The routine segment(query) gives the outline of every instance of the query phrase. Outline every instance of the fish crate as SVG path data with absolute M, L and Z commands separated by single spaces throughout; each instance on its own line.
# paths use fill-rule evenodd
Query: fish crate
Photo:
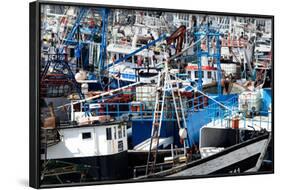
M 260 91 L 246 91 L 239 95 L 238 100 L 238 108 L 240 112 L 242 112 L 246 113 L 246 116 L 254 115 L 258 115 L 260 111 L 261 107 L 261 99 L 262 99 Z
M 237 74 L 237 65 L 234 63 L 221 63 L 221 70 L 222 68 L 223 72 L 224 70 L 226 75 L 230 75 L 231 74 L 232 76 L 236 76 Z
M 154 108 L 155 103 L 156 99 L 156 91 L 157 87 L 153 85 L 146 85 L 144 86 L 136 87 L 136 101 L 140 102 L 144 102 L 145 104 L 145 108 L 148 110 L 153 110 Z

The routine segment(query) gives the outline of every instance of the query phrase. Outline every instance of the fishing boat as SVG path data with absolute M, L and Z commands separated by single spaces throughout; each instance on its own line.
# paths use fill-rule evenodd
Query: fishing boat
M 50 118 L 46 118 L 41 129 L 41 160 L 45 165 L 45 169 L 41 177 L 50 176 L 52 166 L 47 165 L 55 160 L 55 163 L 71 163 L 71 165 L 76 164 L 79 166 L 76 170 L 84 167 L 88 168 L 83 171 L 84 176 L 88 179 L 101 180 L 126 179 L 128 176 L 128 157 L 127 152 L 128 148 L 127 143 L 127 127 L 125 122 L 118 121 L 110 121 L 108 117 L 104 116 L 92 117 L 94 116 L 81 116 L 81 113 L 79 118 L 77 115 L 75 118 L 76 122 L 68 123 L 57 125 L 54 119 L 50 123 Z M 53 172 L 58 176 L 70 174 L 63 168 L 59 168 L 60 171 Z M 53 113 L 51 118 L 54 118 L 54 117 Z
M 256 136 L 250 139 L 238 143 L 234 143 L 238 133 L 242 132 L 250 134 L 250 131 L 239 131 L 231 129 L 227 129 L 217 130 L 213 128 L 209 129 L 204 128 L 201 132 L 201 141 L 200 151 L 202 158 L 197 160 L 186 163 L 184 162 L 173 167 L 173 164 L 170 164 L 170 168 L 162 172 L 159 164 L 158 168 L 158 172 L 144 176 L 140 177 L 136 177 L 136 179 L 150 178 L 157 177 L 190 177 L 206 175 L 227 174 L 249 172 L 257 172 L 260 168 L 269 143 L 271 138 L 271 134 L 266 132 L 262 132 L 255 134 Z M 214 134 L 218 138 L 214 139 Z
M 234 101 L 222 103 L 213 98 L 209 97 L 213 103 L 205 107 L 206 111 L 203 117 L 211 119 L 205 121 L 206 123 L 199 127 L 199 145 L 189 146 L 186 151 L 184 146 L 176 156 L 171 146 L 171 155 L 151 162 L 147 162 L 147 165 L 137 167 L 135 174 L 136 179 L 155 177 L 160 177 L 191 176 L 213 174 L 241 173 L 246 172 L 255 172 L 259 170 L 262 164 L 271 140 L 271 94 L 269 89 L 256 92 L 245 92 L 238 96 L 234 97 Z M 193 126 L 186 124 L 188 133 L 189 142 L 194 142 L 194 131 L 191 130 Z M 153 150 L 157 151 L 157 147 L 153 146 Z M 159 144 L 163 143 L 159 138 Z
M 144 175 L 145 166 L 143 166 L 138 168 L 139 174 L 144 174 L 141 176 L 136 176 L 136 179 L 159 177 L 176 177 L 185 176 L 189 177 L 196 176 L 208 175 L 255 172 L 259 171 L 266 156 L 269 145 L 271 141 L 271 115 L 269 111 L 267 116 L 257 116 L 253 119 L 244 119 L 240 116 L 227 117 L 223 120 L 215 120 L 203 126 L 200 130 L 200 137 L 199 148 L 191 152 L 186 156 L 182 154 L 176 155 L 172 153 L 171 156 L 166 159 L 166 162 L 156 164 L 154 172 Z

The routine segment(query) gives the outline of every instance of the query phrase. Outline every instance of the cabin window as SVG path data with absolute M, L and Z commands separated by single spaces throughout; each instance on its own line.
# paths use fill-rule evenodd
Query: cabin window
M 211 71 L 208 71 L 207 73 L 207 77 L 210 78 L 212 78 L 212 74 Z
M 70 57 L 72 58 L 75 57 L 75 48 L 70 48 L 69 58 Z
M 112 133 L 111 128 L 106 128 L 106 140 L 112 140 Z
M 200 71 L 195 71 L 195 78 L 199 78 L 199 74 L 198 76 L 199 72 Z M 201 77 L 204 78 L 204 73 L 205 72 L 201 71 Z
M 123 141 L 121 140 L 122 141 L 118 141 L 118 152 L 119 152 L 123 151 L 124 147 L 123 149 Z
M 40 154 L 45 154 L 45 149 L 41 148 L 40 150 Z
M 134 63 L 138 63 L 138 56 L 133 56 Z
M 86 133 L 82 133 L 82 139 L 90 139 L 91 137 L 91 133 L 89 132 L 84 132 Z
M 119 139 L 122 138 L 122 129 L 120 124 L 118 127 L 118 137 Z
M 188 78 L 191 78 L 191 71 L 188 71 Z
M 198 78 L 198 71 L 193 72 L 195 73 L 195 78 Z

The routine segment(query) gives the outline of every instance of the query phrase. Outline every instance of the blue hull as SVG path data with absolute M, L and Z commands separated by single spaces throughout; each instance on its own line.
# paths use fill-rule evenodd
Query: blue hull
M 209 105 L 204 107 L 204 109 L 191 110 L 189 111 L 186 119 L 187 125 L 188 133 L 190 140 L 193 145 L 199 145 L 199 132 L 201 127 L 211 122 L 212 118 L 216 120 L 216 117 L 221 117 L 220 109 L 218 105 L 216 105 L 209 103 Z M 133 146 L 137 145 L 151 136 L 152 123 L 152 119 L 132 119 L 132 142 Z M 175 119 L 171 120 L 164 120 L 161 130 L 161 135 L 160 133 L 161 138 L 173 136 L 174 138 L 174 144 L 178 146 L 178 147 L 182 147 L 179 137 L 178 132 L 178 128 Z M 219 97 L 215 96 L 213 98 L 227 105 L 226 101 L 230 100 L 237 99 L 238 95 L 227 95 Z M 227 106 L 233 106 L 232 104 Z M 211 115 L 213 117 L 207 117 Z

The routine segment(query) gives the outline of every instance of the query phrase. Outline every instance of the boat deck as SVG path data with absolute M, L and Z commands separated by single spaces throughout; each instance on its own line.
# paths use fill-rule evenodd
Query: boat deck
M 267 116 L 258 115 L 251 118 L 240 118 L 239 121 L 239 129 L 243 129 L 260 131 L 260 130 L 264 129 L 267 131 L 271 132 L 272 121 L 271 120 L 271 116 L 270 114 Z M 226 118 L 222 120 L 221 119 L 215 120 L 202 127 L 224 128 L 227 128 L 232 126 L 231 119 L 227 118 Z

